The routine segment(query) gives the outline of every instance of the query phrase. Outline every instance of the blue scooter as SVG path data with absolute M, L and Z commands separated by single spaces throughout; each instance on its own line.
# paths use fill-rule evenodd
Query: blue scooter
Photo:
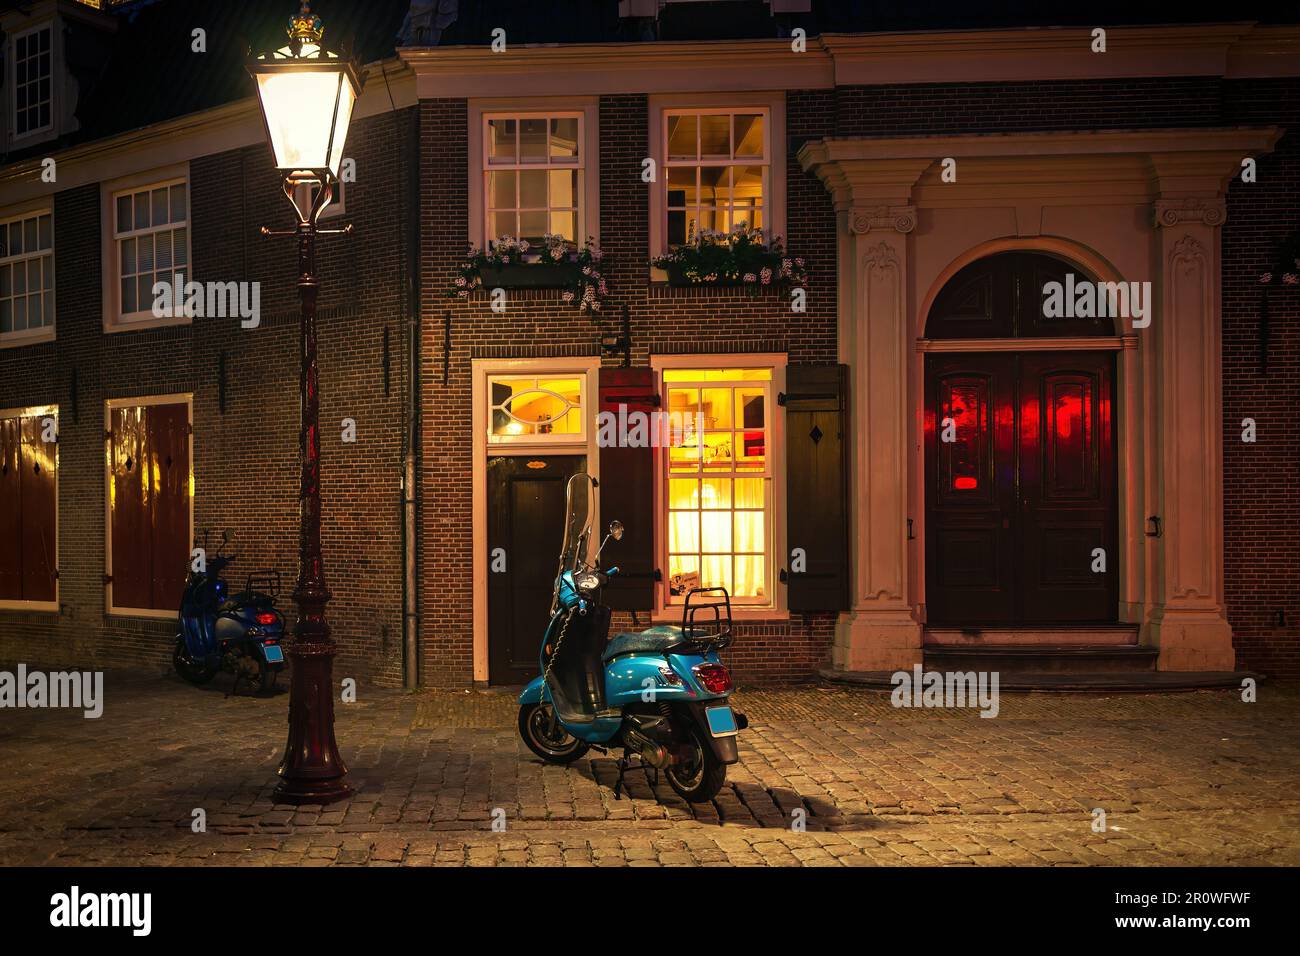
M 270 692 L 285 662 L 283 649 L 284 621 L 274 604 L 280 590 L 279 574 L 275 570 L 248 574 L 244 591 L 228 596 L 228 586 L 221 573 L 236 557 L 220 554 L 232 536 L 226 530 L 216 554 L 206 558 L 199 571 L 191 564 L 184 586 L 173 655 L 173 667 L 182 678 L 196 685 L 206 684 L 221 670 L 233 671 L 236 680 L 230 694 L 237 692 L 240 681 L 246 679 L 257 692 Z M 204 533 L 204 552 L 206 556 L 208 534 Z
M 519 696 L 518 730 L 528 748 L 546 762 L 564 765 L 580 758 L 593 746 L 602 752 L 622 747 L 615 797 L 619 798 L 632 759 L 664 773 L 673 789 L 689 802 L 708 802 L 725 783 L 727 765 L 738 761 L 737 734 L 748 726 L 747 718 L 730 707 L 731 676 L 717 654 L 732 641 L 730 600 L 725 588 L 694 589 L 688 594 L 681 626 L 662 625 L 608 639 L 611 611 L 600 600 L 601 590 L 619 569 L 599 570 L 599 555 L 607 542 L 622 538 L 623 526 L 615 520 L 590 565 L 585 563 L 591 531 L 590 512 L 594 483 L 586 473 L 571 477 L 566 492 L 568 513 L 564 543 L 554 587 L 550 620 L 541 646 L 541 673 Z

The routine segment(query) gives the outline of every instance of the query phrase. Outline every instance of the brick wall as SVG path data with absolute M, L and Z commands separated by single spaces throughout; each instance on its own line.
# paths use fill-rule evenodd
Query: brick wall
M 105 335 L 102 330 L 99 183 L 55 193 L 56 342 L 0 352 L 0 408 L 56 403 L 60 411 L 59 474 L 60 613 L 0 613 L 0 660 L 60 665 L 123 665 L 162 669 L 170 663 L 174 622 L 111 617 L 104 614 L 104 403 L 107 399 L 193 393 L 194 529 L 231 529 L 238 560 L 228 572 L 233 585 L 252 569 L 275 567 L 284 578 L 286 610 L 296 573 L 298 466 L 298 334 L 296 248 L 292 240 L 262 238 L 258 226 L 290 227 L 291 216 L 265 145 L 195 159 L 190 168 L 192 251 L 195 280 L 261 282 L 261 325 L 245 331 L 236 318 L 195 318 L 192 325 Z M 335 672 L 393 683 L 401 679 L 401 608 L 400 485 L 405 391 L 406 225 L 411 214 L 405 187 L 414 115 L 409 109 L 357 122 L 349 141 L 359 180 L 347 187 L 346 219 L 355 223 L 355 236 L 322 238 L 319 258 L 325 573 L 335 596 L 328 615 L 342 648 Z M 384 394 L 383 330 L 390 333 L 390 389 Z M 341 442 L 341 419 L 356 419 L 357 443 Z M 225 354 L 225 410 L 220 409 L 219 363 Z
M 559 291 L 511 290 L 508 311 L 495 315 L 482 295 L 464 302 L 442 296 L 467 239 L 466 104 L 464 100 L 435 100 L 422 103 L 424 323 L 424 482 L 423 673 L 427 682 L 456 686 L 472 678 L 471 487 L 471 358 L 486 356 L 597 355 L 601 325 L 559 301 Z M 835 220 L 826 190 L 787 156 L 788 248 L 813 262 L 807 313 L 793 313 L 785 296 L 751 296 L 741 290 L 669 290 L 650 285 L 649 186 L 641 180 L 642 161 L 648 154 L 648 99 L 642 95 L 601 96 L 599 104 L 600 237 L 611 294 L 604 319 L 611 334 L 624 304 L 630 312 L 633 365 L 646 365 L 654 353 L 787 351 L 791 362 L 835 362 Z M 807 679 L 828 657 L 833 615 L 794 616 L 790 621 L 745 623 L 730 655 L 739 677 L 749 681 Z M 816 137 L 832 132 L 833 113 L 827 96 L 792 94 L 792 104 L 821 100 L 820 110 L 790 107 L 790 134 Z M 444 314 L 451 313 L 451 366 L 443 365 Z M 619 615 L 614 628 L 633 626 L 629 615 Z

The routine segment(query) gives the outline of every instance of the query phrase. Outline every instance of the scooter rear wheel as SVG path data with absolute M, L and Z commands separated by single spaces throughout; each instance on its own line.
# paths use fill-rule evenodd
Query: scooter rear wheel
M 544 761 L 554 764 L 568 764 L 582 757 L 589 749 L 589 745 L 580 739 L 568 733 L 557 720 L 552 721 L 552 710 L 549 705 L 527 704 L 520 707 L 518 722 L 520 735 L 530 750 Z
M 692 723 L 687 747 L 691 752 L 691 759 L 685 762 L 676 762 L 665 769 L 665 775 L 671 787 L 689 803 L 704 803 L 714 799 L 726 780 L 726 765 L 720 761 L 707 741 L 702 738 L 700 729 Z

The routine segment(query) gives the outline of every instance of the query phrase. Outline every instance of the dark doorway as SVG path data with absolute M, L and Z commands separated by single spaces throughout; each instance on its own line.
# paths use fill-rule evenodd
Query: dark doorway
M 1117 504 L 1113 414 L 1114 353 L 1034 351 L 928 355 L 926 361 L 926 575 L 928 623 L 946 626 L 1114 623 L 1118 616 Z M 1104 550 L 1104 571 L 1098 571 L 1097 547 Z
M 585 456 L 503 456 L 488 459 L 488 612 L 489 680 L 491 684 L 522 684 L 537 676 L 540 643 L 548 620 L 552 591 L 563 539 L 566 512 L 565 491 L 569 477 L 586 469 Z

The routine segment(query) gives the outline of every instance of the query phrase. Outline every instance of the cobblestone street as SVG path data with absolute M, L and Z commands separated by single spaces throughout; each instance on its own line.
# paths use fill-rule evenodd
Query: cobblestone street
M 741 759 L 715 803 L 692 808 L 642 772 L 630 773 L 631 797 L 614 799 L 614 758 L 594 752 L 570 768 L 543 767 L 516 735 L 514 696 L 500 693 L 402 692 L 361 687 L 357 704 L 338 704 L 338 739 L 358 795 L 343 805 L 295 808 L 271 804 L 276 766 L 284 743 L 287 696 L 226 698 L 223 679 L 198 690 L 176 680 L 107 673 L 104 717 L 86 721 L 78 711 L 0 710 L 0 862 L 9 865 L 195 865 L 707 865 L 1300 864 L 1300 689 L 1264 684 L 1254 705 L 1230 691 L 1112 697 L 1004 694 L 995 720 L 967 711 L 893 709 L 885 692 L 827 686 L 739 692 L 735 702 L 753 724 L 741 737 Z M 1093 808 L 1105 810 L 1107 832 L 1093 832 Z M 192 832 L 195 809 L 206 814 L 207 832 Z M 806 816 L 806 832 L 792 831 L 791 820 Z M 505 820 L 505 832 L 493 832 L 493 817 Z

